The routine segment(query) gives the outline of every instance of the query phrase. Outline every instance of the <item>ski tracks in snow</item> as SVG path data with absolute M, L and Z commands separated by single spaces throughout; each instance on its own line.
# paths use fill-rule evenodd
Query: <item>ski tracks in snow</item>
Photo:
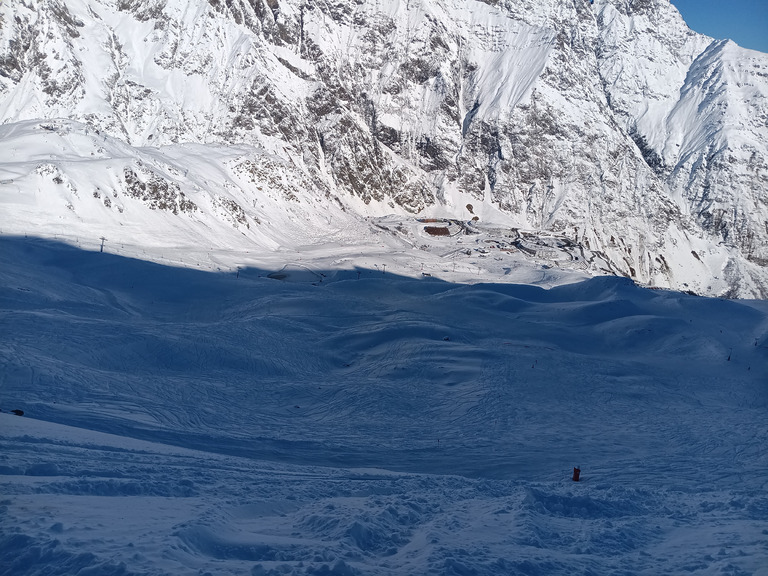
M 766 479 L 768 475 L 764 344 L 765 304 L 722 301 L 644 290 L 621 278 L 599 278 L 550 290 L 504 284 L 461 285 L 380 274 L 311 284 L 174 269 L 103 254 L 79 253 L 53 245 L 21 252 L 21 242 L 6 242 L 2 320 L 14 329 L 3 333 L 0 432 L 0 575 L 138 574 L 367 575 L 438 574 L 455 575 L 659 574 L 761 574 L 768 549 Z M 571 466 L 582 466 L 582 482 L 570 482 Z M 20 418 L 6 412 L 18 406 L 28 414 Z
M 588 470 L 579 485 L 564 478 L 547 482 L 476 479 L 447 475 L 395 473 L 383 470 L 293 466 L 202 452 L 1 414 L 3 434 L 0 546 L 1 574 L 71 574 L 82 568 L 101 574 L 465 574 L 657 573 L 660 567 L 675 573 L 733 572 L 747 574 L 759 569 L 766 547 L 765 515 L 768 511 L 768 498 L 758 492 L 708 489 L 644 488 L 626 478 L 608 478 L 608 470 Z M 635 469 L 633 474 L 668 474 L 664 469 Z

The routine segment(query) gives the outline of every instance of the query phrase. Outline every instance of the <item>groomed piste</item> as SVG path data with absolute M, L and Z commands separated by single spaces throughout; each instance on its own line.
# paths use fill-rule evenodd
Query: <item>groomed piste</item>
M 213 271 L 182 267 L 79 248 L 52 240 L 4 236 L 0 241 L 0 575 L 381 575 L 768 574 L 768 302 L 704 298 L 671 291 L 643 289 L 624 277 L 600 277 L 543 287 L 487 281 L 462 285 L 425 275 L 399 276 L 378 255 L 377 267 L 318 268 L 294 263 Z M 581 467 L 580 482 L 571 481 L 573 466 Z

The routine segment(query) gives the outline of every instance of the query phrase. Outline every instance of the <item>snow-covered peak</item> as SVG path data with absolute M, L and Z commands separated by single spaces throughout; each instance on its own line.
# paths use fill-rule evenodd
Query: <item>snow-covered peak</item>
M 56 198 L 39 202 L 73 206 L 50 222 L 43 217 L 33 225 L 43 231 L 71 218 L 93 229 L 116 217 L 124 226 L 144 226 L 137 210 L 102 218 L 103 198 L 93 194 L 93 181 L 113 187 L 118 195 L 158 177 L 198 206 L 198 218 L 220 218 L 201 197 L 232 199 L 247 222 L 285 221 L 301 238 L 336 209 L 347 219 L 393 213 L 481 220 L 562 238 L 604 255 L 611 272 L 625 274 L 645 283 L 748 296 L 766 295 L 765 121 L 766 56 L 691 32 L 667 0 L 600 0 L 569 3 L 456 0 L 367 0 L 354 3 L 303 3 L 296 0 L 210 1 L 25 0 L 0 8 L 5 25 L 0 29 L 0 121 L 7 126 L 24 121 L 71 120 L 84 138 L 97 134 L 125 146 L 121 152 L 87 152 L 76 170 L 69 160 L 77 146 L 49 155 L 49 164 L 82 195 L 73 202 L 57 186 L 39 188 Z M 0 167 L 17 188 L 1 189 L 14 221 L 20 224 L 16 191 L 37 190 L 39 175 L 31 144 L 0 157 Z M 185 158 L 182 145 L 211 147 L 210 161 L 199 169 L 200 148 Z M 263 224 L 258 228 L 265 239 L 275 232 Z M 175 214 L 163 226 L 182 225 Z M 262 194 L 282 201 L 262 204 Z M 111 157 L 106 172 L 98 158 Z

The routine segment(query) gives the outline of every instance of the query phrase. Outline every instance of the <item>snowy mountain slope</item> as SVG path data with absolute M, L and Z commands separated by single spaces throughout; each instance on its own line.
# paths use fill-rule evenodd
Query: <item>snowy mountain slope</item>
M 699 57 L 692 67 L 689 80 L 691 87 L 685 86 L 680 102 L 671 115 L 670 124 L 696 111 L 693 121 L 698 127 L 683 136 L 673 133 L 671 137 L 681 141 L 679 158 L 670 177 L 672 184 L 684 197 L 691 211 L 706 229 L 713 231 L 725 242 L 739 247 L 749 260 L 764 266 L 768 260 L 768 221 L 765 217 L 765 209 L 768 204 L 768 157 L 765 151 L 765 143 L 768 138 L 768 89 L 764 80 L 768 77 L 768 63 L 762 53 L 744 51 L 730 42 L 714 46 Z M 699 94 L 705 86 L 721 95 L 719 102 L 703 101 Z M 716 130 L 717 138 L 709 137 Z M 698 145 L 706 140 L 706 147 Z
M 536 2 L 481 2 L 473 0 L 368 1 L 352 4 L 178 0 L 143 2 L 100 0 L 27 0 L 3 7 L 0 119 L 7 124 L 24 120 L 66 118 L 139 149 L 185 143 L 255 149 L 257 172 L 250 183 L 292 200 L 306 199 L 302 218 L 293 217 L 294 203 L 278 207 L 273 220 L 323 221 L 326 213 L 312 216 L 313 208 L 329 202 L 352 215 L 414 214 L 465 219 L 475 216 L 511 227 L 556 234 L 606 257 L 612 270 L 650 284 L 681 288 L 700 286 L 703 293 L 756 296 L 768 294 L 763 260 L 765 207 L 764 98 L 764 55 L 731 47 L 704 55 L 708 40 L 689 31 L 669 2 Z M 750 97 L 751 113 L 730 115 L 713 126 L 712 138 L 696 138 L 707 119 L 687 112 L 702 97 L 716 109 L 730 97 L 741 110 Z M 214 197 L 229 197 L 233 191 L 176 178 L 179 192 L 192 199 L 202 187 Z M 694 73 L 694 61 L 708 70 L 728 61 L 723 81 L 695 84 L 710 73 Z M 197 207 L 211 218 L 231 219 L 226 210 L 210 212 L 205 201 Z M 239 183 L 243 198 L 235 201 L 244 211 L 254 191 Z M 177 163 L 185 174 L 196 163 L 197 155 Z M 738 149 L 728 170 L 722 167 L 728 148 Z M 123 224 L 143 228 L 143 220 L 125 216 Z M 122 195 L 131 185 L 113 177 Z
M 312 182 L 287 161 L 254 147 L 183 144 L 154 148 L 134 148 L 74 121 L 57 120 L 44 122 L 28 121 L 0 127 L 10 158 L 0 169 L 6 211 L 0 223 L 1 233 L 51 236 L 87 249 L 110 252 L 153 261 L 214 269 L 245 267 L 279 268 L 287 262 L 302 262 L 326 269 L 379 266 L 383 261 L 397 261 L 390 271 L 409 276 L 434 275 L 451 281 L 476 282 L 490 279 L 550 286 L 576 281 L 588 274 L 621 274 L 605 253 L 585 247 L 563 235 L 521 231 L 511 228 L 504 214 L 485 206 L 481 222 L 431 218 L 448 236 L 436 237 L 429 234 L 430 222 L 407 216 L 359 219 L 366 205 L 313 190 Z M 698 265 L 693 269 L 676 271 L 683 288 L 700 293 L 721 293 L 730 289 L 726 279 L 714 277 L 722 264 L 721 256 L 702 240 L 696 245 Z
M 267 270 L 213 273 L 78 249 L 57 242 L 5 237 L 0 242 L 0 322 L 14 329 L 0 332 L 0 483 L 3 492 L 0 555 L 1 574 L 271 574 L 410 574 L 763 573 L 765 553 L 766 403 L 768 312 L 765 301 L 739 302 L 642 289 L 623 278 L 597 278 L 552 289 L 493 283 L 466 285 L 360 269 L 314 282 L 287 274 L 282 280 L 267 278 Z M 574 465 L 583 468 L 580 484 L 569 480 Z M 7 413 L 22 408 L 23 419 Z
M 281 243 L 296 246 L 291 231 L 299 233 L 310 214 L 316 221 L 328 214 L 343 215 L 341 210 L 327 202 L 310 208 L 306 205 L 319 201 L 306 193 L 312 188 L 304 175 L 282 159 L 250 146 L 223 146 L 187 144 L 157 148 L 136 148 L 80 123 L 62 120 L 47 122 L 28 121 L 0 127 L 8 160 L 2 167 L 6 211 L 2 222 L 5 232 L 36 233 L 35 223 L 43 228 L 40 232 L 96 240 L 103 234 L 110 235 L 113 242 L 137 242 L 136 233 L 144 237 L 144 247 L 163 245 L 163 238 L 194 244 L 207 236 L 212 244 L 240 247 L 249 243 L 275 250 Z M 319 235 L 308 223 L 307 236 Z
M 353 3 L 282 0 L 20 0 L 0 5 L 0 324 L 0 449 L 0 574 L 105 574 L 406 575 L 410 574 L 764 574 L 768 312 L 764 301 L 725 300 L 642 289 L 627 279 L 589 275 L 613 274 L 710 295 L 767 296 L 761 222 L 765 219 L 764 56 L 694 35 L 667 1 L 359 0 Z M 582 483 L 568 480 L 574 465 L 582 465 Z
M 647 161 L 668 184 L 670 192 L 684 211 L 690 214 L 710 236 L 740 249 L 747 259 L 763 266 L 768 248 L 768 229 L 765 209 L 768 204 L 768 155 L 765 144 L 768 138 L 768 58 L 765 54 L 741 48 L 730 41 L 715 41 L 689 31 L 672 5 L 664 2 L 626 5 L 603 2 L 599 4 L 600 46 L 600 70 L 613 110 L 637 143 Z

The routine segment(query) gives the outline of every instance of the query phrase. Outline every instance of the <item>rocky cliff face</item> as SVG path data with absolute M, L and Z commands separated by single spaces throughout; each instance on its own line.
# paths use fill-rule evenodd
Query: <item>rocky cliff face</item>
M 664 2 L 626 3 L 600 4 L 598 18 L 601 40 L 598 56 L 601 76 L 615 116 L 636 143 L 644 158 L 667 188 L 667 193 L 710 239 L 735 248 L 750 262 L 765 267 L 768 248 L 768 211 L 768 155 L 765 143 L 768 139 L 768 61 L 765 54 L 740 48 L 730 41 L 712 41 L 687 29 L 676 11 Z
M 6 124 L 35 119 L 68 118 L 75 128 L 123 142 L 123 164 L 112 184 L 129 195 L 161 178 L 177 212 L 214 206 L 232 222 L 263 219 L 248 198 L 267 187 L 289 203 L 330 203 L 360 214 L 407 213 L 468 217 L 503 218 L 509 226 L 555 233 L 603 254 L 616 271 L 648 283 L 680 288 L 694 277 L 701 292 L 768 297 L 768 100 L 768 56 L 692 33 L 668 0 L 523 1 L 499 0 L 364 0 L 329 2 L 302 0 L 23 0 L 1 7 L 0 121 Z M 134 165 L 140 149 L 162 151 L 180 143 L 253 148 L 259 154 L 225 155 L 243 178 L 230 180 L 239 192 L 195 184 L 177 153 L 172 172 L 144 158 L 144 176 Z M 215 200 L 199 201 L 202 189 Z

